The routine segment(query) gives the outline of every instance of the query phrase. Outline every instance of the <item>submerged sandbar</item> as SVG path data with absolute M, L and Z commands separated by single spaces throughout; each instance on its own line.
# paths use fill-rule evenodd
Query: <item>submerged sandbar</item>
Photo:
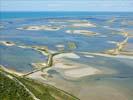
M 18 28 L 16 29 L 23 30 L 40 30 L 53 31 L 57 31 L 61 29 L 62 27 L 61 26 L 57 26 L 47 25 L 34 25 L 32 26 L 26 26 Z
M 98 33 L 86 30 L 67 30 L 66 33 L 73 34 L 79 34 L 89 36 L 96 35 L 100 34 Z

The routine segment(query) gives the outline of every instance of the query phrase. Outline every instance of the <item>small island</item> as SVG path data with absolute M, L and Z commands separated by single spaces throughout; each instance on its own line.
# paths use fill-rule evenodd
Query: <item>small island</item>
M 26 26 L 18 28 L 16 29 L 21 30 L 37 30 L 35 31 L 39 30 L 52 31 L 57 31 L 61 29 L 62 27 L 61 26 L 57 26 L 45 25 L 40 25 L 36 26 L 38 25 L 35 25 L 31 26 Z
M 86 30 L 67 30 L 66 33 L 75 34 L 79 34 L 88 36 L 97 35 L 98 35 L 98 33 Z
M 6 46 L 14 46 L 15 44 L 15 43 L 8 41 L 0 41 L 0 44 L 2 44 Z
M 79 22 L 81 23 L 76 23 L 72 24 L 72 27 L 96 27 L 96 25 L 92 23 L 88 22 Z

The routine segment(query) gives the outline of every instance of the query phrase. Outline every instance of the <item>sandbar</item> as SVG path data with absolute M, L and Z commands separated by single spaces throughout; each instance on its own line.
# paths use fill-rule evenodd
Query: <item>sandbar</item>
M 54 59 L 57 59 L 65 57 L 66 58 L 72 58 L 79 59 L 80 57 L 80 56 L 74 53 L 65 53 L 61 54 L 54 56 Z
M 15 43 L 7 41 L 0 41 L 0 44 L 2 44 L 6 46 L 14 46 L 15 44 Z
M 67 30 L 66 33 L 75 34 L 88 35 L 86 36 L 98 35 L 99 33 L 94 32 L 86 30 Z
M 5 67 L 2 65 L 0 65 L 0 68 L 5 71 L 9 73 L 14 74 L 20 76 L 24 75 L 24 74 L 11 69 L 9 69 Z
M 72 27 L 96 27 L 96 25 L 92 23 L 88 22 L 79 22 L 81 23 L 76 23 L 72 24 Z
M 35 26 L 26 26 L 18 28 L 16 29 L 23 30 L 40 30 L 53 31 L 57 31 L 61 29 L 61 26 L 56 26 L 46 25 L 48 26 L 44 25 L 37 25 L 39 26 L 33 25 Z
M 64 72 L 64 75 L 72 78 L 78 78 L 90 75 L 99 74 L 101 73 L 101 71 L 95 68 L 91 67 L 87 67 L 85 68 L 80 68 L 68 70 Z

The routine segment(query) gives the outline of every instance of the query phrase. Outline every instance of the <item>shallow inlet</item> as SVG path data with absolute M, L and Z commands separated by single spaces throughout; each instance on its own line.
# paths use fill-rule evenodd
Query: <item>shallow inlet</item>
M 32 49 L 25 49 L 13 46 L 13 47 L 0 46 L 0 57 L 1 55 L 0 60 L 0 64 L 10 69 L 20 72 L 25 73 L 31 71 L 35 69 L 32 65 L 31 67 L 31 63 L 45 62 L 45 61 L 47 57 L 43 57 L 45 56 Z
M 4 41 L 9 41 L 14 42 L 18 45 L 39 46 L 47 46 L 50 50 L 57 51 L 62 49 L 62 47 L 66 51 L 82 52 L 95 53 L 100 53 L 112 49 L 116 47 L 116 42 L 121 42 L 124 38 L 119 30 L 124 29 L 127 31 L 132 29 L 132 26 L 127 25 L 123 27 L 121 23 L 124 17 L 127 20 L 132 20 L 132 16 L 127 14 L 116 15 L 116 20 L 112 22 L 109 22 L 114 15 L 112 14 L 107 14 L 105 13 L 101 15 L 88 16 L 79 18 L 79 16 L 66 18 L 66 17 L 59 18 L 53 17 L 55 18 L 30 18 L 33 16 L 28 16 L 29 19 L 24 18 L 24 17 L 19 20 L 15 19 L 10 19 L 2 21 L 4 27 L 0 31 L 0 39 Z M 57 66 L 48 70 L 49 76 L 45 75 L 46 70 L 40 73 L 40 71 L 36 73 L 32 74 L 32 78 L 47 83 L 51 84 L 74 95 L 78 97 L 82 100 L 88 100 L 88 98 L 92 100 L 108 100 L 112 99 L 115 100 L 132 100 L 133 96 L 133 85 L 132 87 L 133 81 L 133 64 L 132 59 L 115 57 L 111 57 L 96 55 L 78 54 L 77 52 L 78 57 L 77 55 L 74 59 L 74 55 L 71 55 L 63 60 L 67 66 L 59 66 Z M 38 63 L 46 61 L 47 58 L 39 53 L 32 49 L 26 49 L 19 48 L 15 46 L 10 47 L 4 46 L 0 46 L 1 51 L 0 52 L 0 63 L 8 68 L 16 70 L 20 72 L 25 72 L 32 71 L 34 68 L 29 63 Z M 20 27 L 36 25 L 43 25 L 51 25 L 64 26 L 59 30 L 54 32 L 46 30 L 17 30 L 16 28 Z M 87 70 L 87 72 L 79 77 L 67 77 L 71 74 L 65 73 L 68 75 L 63 74 L 68 71 L 72 73 L 75 67 L 70 65 L 76 65 L 82 69 L 84 66 Z M 86 36 L 82 34 L 70 34 L 66 33 L 66 30 L 86 30 L 98 33 L 101 33 L 95 36 Z M 70 27 L 72 24 L 81 22 L 81 20 L 86 20 L 84 21 L 95 23 L 96 27 Z M 103 73 L 101 73 L 90 75 L 89 71 L 89 67 L 91 67 L 99 70 Z M 123 50 L 132 50 L 131 46 L 132 46 L 133 41 L 131 37 L 130 44 Z M 76 73 L 81 70 L 77 68 Z M 78 75 L 77 73 L 73 75 Z

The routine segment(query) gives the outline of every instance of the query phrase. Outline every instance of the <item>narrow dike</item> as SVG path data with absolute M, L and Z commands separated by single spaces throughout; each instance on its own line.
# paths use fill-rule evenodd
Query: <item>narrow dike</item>
M 128 42 L 129 36 L 128 38 L 128 33 L 126 32 L 122 32 L 122 34 L 125 38 L 122 42 L 118 42 L 116 45 L 118 46 L 116 48 L 106 51 L 105 54 L 113 55 L 117 55 L 121 53 L 121 52 L 125 46 L 125 44 L 129 43 Z
M 65 52 L 55 53 L 53 53 L 53 54 L 48 51 L 44 49 L 40 51 L 40 48 L 39 50 L 44 56 L 43 52 L 44 54 L 44 52 L 48 54 L 48 59 L 46 65 L 46 66 L 36 69 L 30 72 L 23 75 L 23 77 L 25 77 L 36 72 L 41 71 L 52 66 L 53 64 L 53 58 L 54 56 Z M 38 50 L 37 49 L 37 51 L 38 51 Z

